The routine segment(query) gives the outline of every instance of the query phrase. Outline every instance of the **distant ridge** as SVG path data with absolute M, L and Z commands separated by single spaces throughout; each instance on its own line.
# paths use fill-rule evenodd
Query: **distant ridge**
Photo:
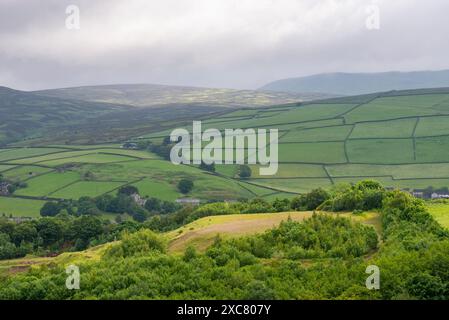
M 107 85 L 89 86 L 55 89 L 36 91 L 34 93 L 42 96 L 55 97 L 66 99 L 77 99 L 86 101 L 118 104 L 122 104 L 137 107 L 159 107 L 176 104 L 191 104 L 202 105 L 210 107 L 228 107 L 232 108 L 245 107 L 255 107 L 266 106 L 319 99 L 329 97 L 335 97 L 335 95 L 327 95 L 316 93 L 291 93 L 250 90 L 240 90 L 183 86 L 176 86 L 152 84 L 118 84 L 116 85 Z
M 443 70 L 441 71 L 425 71 L 403 72 L 365 73 L 337 73 L 319 74 L 310 76 L 278 80 L 267 84 L 259 89 L 266 90 L 284 92 L 324 92 L 336 95 L 354 95 L 395 90 L 400 90 L 430 88 L 449 87 L 449 70 Z

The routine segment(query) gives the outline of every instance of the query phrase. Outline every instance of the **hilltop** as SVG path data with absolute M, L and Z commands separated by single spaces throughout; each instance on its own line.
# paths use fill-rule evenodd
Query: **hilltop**
M 449 70 L 443 70 L 441 71 L 425 71 L 403 72 L 365 73 L 336 73 L 320 74 L 303 77 L 283 79 L 266 84 L 259 90 L 265 90 L 285 92 L 324 92 L 337 95 L 353 95 L 392 90 L 398 90 L 428 88 L 449 87 Z
M 312 100 L 328 97 L 330 96 L 313 93 L 292 93 L 246 90 L 241 90 L 179 86 L 175 86 L 151 84 L 120 84 L 116 85 L 89 86 L 38 91 L 33 93 L 45 96 L 74 99 L 74 98 L 87 101 L 123 104 L 138 107 L 159 107 L 168 105 L 191 104 L 203 105 L 211 107 L 224 107 L 228 108 L 245 107 L 256 107 Z

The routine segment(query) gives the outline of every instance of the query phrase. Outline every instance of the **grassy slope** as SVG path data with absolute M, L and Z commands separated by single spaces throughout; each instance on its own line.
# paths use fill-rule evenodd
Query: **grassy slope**
M 28 187 L 16 190 L 14 196 L 32 198 L 25 201 L 28 205 L 14 207 L 10 205 L 11 201 L 0 197 L 0 213 L 34 217 L 38 214 L 45 197 L 52 198 L 77 199 L 84 195 L 93 197 L 112 192 L 124 184 L 131 184 L 137 186 L 143 196 L 154 197 L 166 200 L 174 200 L 181 197 L 198 197 L 202 199 L 236 199 L 273 194 L 273 190 L 237 181 L 225 176 L 210 174 L 192 166 L 174 166 L 169 162 L 161 160 L 155 155 L 146 151 L 128 150 L 100 145 L 81 148 L 75 146 L 63 149 L 45 148 L 33 148 L 5 150 L 0 149 L 0 165 L 4 176 L 9 179 L 26 181 Z M 182 195 L 177 189 L 177 183 L 182 178 L 191 178 L 195 184 L 193 191 L 187 195 Z M 61 166 L 66 166 L 61 171 Z
M 259 233 L 276 226 L 282 221 L 288 219 L 288 217 L 296 221 L 301 221 L 306 218 L 311 216 L 313 212 L 286 212 L 282 213 L 245 214 L 204 217 L 178 229 L 164 234 L 169 242 L 169 252 L 173 254 L 182 254 L 187 246 L 192 245 L 203 252 L 213 241 L 217 234 L 226 238 L 237 237 Z M 5 271 L 9 273 L 24 271 L 28 270 L 30 266 L 37 265 L 60 264 L 66 265 L 84 261 L 91 261 L 100 259 L 101 255 L 115 243 L 109 243 L 79 252 L 64 253 L 56 257 L 27 257 L 19 259 L 0 261 L 0 274 Z M 358 221 L 374 226 L 380 234 L 380 223 L 379 214 L 372 212 L 363 214 L 355 216 L 349 213 L 341 213 L 340 216 L 350 217 Z
M 444 187 L 449 185 L 449 124 L 449 89 L 429 89 L 414 91 L 399 91 L 336 99 L 261 109 L 236 111 L 210 119 L 202 127 L 209 128 L 276 128 L 280 129 L 279 154 L 280 169 L 275 176 L 265 177 L 258 176 L 258 166 L 252 166 L 253 176 L 248 182 L 267 187 L 277 191 L 304 192 L 319 186 L 326 187 L 339 182 L 353 182 L 367 178 L 375 179 L 384 182 L 388 187 L 409 188 Z M 225 175 L 235 178 L 235 170 L 218 169 Z M 148 135 L 149 140 L 166 135 L 168 130 L 157 134 Z
M 449 229 L 449 203 L 429 203 L 428 206 L 428 210 L 441 225 Z
M 213 242 L 218 233 L 225 238 L 237 237 L 259 233 L 276 226 L 281 222 L 290 218 L 295 221 L 301 221 L 312 216 L 313 212 L 285 212 L 281 213 L 243 214 L 205 217 L 193 222 L 178 229 L 170 232 L 167 235 L 170 240 L 169 250 L 174 253 L 182 253 L 190 244 L 197 249 L 203 251 Z M 352 217 L 357 220 L 372 224 L 379 230 L 380 226 L 380 222 L 376 213 L 367 213 L 359 216 L 355 216 L 348 213 L 341 213 L 340 216 Z
M 29 189 L 18 190 L 18 194 L 39 196 L 56 194 L 61 197 L 79 197 L 83 191 L 92 196 L 108 190 L 95 188 L 94 182 L 119 182 L 137 184 L 145 195 L 172 200 L 181 196 L 175 187 L 180 178 L 188 177 L 195 181 L 195 188 L 189 196 L 204 199 L 223 199 L 251 198 L 256 196 L 272 199 L 276 197 L 291 197 L 296 193 L 306 192 L 317 187 L 328 187 L 341 182 L 353 182 L 368 178 L 379 180 L 389 187 L 410 188 L 443 187 L 449 185 L 449 126 L 445 121 L 449 116 L 449 89 L 385 93 L 276 107 L 240 110 L 209 117 L 203 127 L 231 128 L 248 127 L 280 128 L 279 162 L 281 167 L 275 176 L 258 176 L 258 166 L 252 166 L 253 176 L 248 180 L 238 180 L 236 166 L 217 166 L 218 175 L 211 175 L 191 166 L 175 166 L 147 152 L 122 150 L 114 146 L 59 146 L 55 148 L 36 148 L 0 150 L 0 168 L 5 176 L 16 174 L 21 177 L 27 177 L 28 165 L 40 166 L 39 173 L 54 169 L 58 166 L 77 163 L 71 170 L 80 174 L 81 179 L 87 172 L 94 176 L 87 188 L 77 188 L 46 180 L 45 176 L 28 177 Z M 171 129 L 147 136 L 158 141 L 180 122 L 165 122 Z M 33 187 L 42 185 L 45 181 L 45 190 L 32 190 Z
M 107 114 L 128 110 L 130 107 L 94 102 L 80 101 L 76 99 L 64 99 L 52 97 L 44 97 L 32 93 L 14 90 L 8 88 L 0 87 L 0 111 L 2 115 L 0 119 L 0 143 L 13 142 L 28 137 L 37 137 L 41 135 L 51 127 L 56 127 L 63 123 L 68 127 L 95 117 Z

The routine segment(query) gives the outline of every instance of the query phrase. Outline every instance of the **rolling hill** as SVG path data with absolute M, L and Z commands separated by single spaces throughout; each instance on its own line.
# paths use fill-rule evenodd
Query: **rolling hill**
M 298 194 L 320 187 L 328 189 L 341 183 L 354 183 L 364 179 L 374 179 L 391 188 L 416 189 L 449 187 L 449 88 L 396 91 L 260 108 L 249 108 L 211 114 L 203 118 L 203 129 L 214 128 L 221 130 L 228 128 L 276 128 L 280 131 L 279 150 L 279 170 L 275 176 L 259 176 L 259 165 L 251 165 L 252 177 L 245 179 L 238 178 L 238 165 L 216 165 L 216 173 L 211 173 L 193 165 L 176 166 L 157 155 L 146 150 L 125 150 L 120 148 L 120 144 L 84 145 L 58 144 L 52 141 L 38 147 L 0 149 L 0 171 L 7 179 L 25 181 L 29 186 L 17 191 L 14 198 L 0 197 L 0 212 L 11 213 L 18 216 L 37 215 L 46 199 L 77 199 L 84 195 L 93 197 L 114 192 L 121 186 L 131 184 L 137 187 L 142 195 L 167 200 L 173 200 L 182 197 L 176 186 L 180 179 L 188 178 L 194 181 L 194 188 L 188 196 L 205 200 L 232 200 L 258 198 L 270 200 L 277 198 L 291 198 Z M 164 130 L 143 134 L 128 141 L 142 142 L 149 141 L 157 145 L 175 128 L 184 127 L 191 132 L 191 121 L 173 119 L 169 121 L 159 121 Z M 104 132 L 116 138 L 118 130 L 112 127 Z M 149 128 L 141 127 L 142 133 Z
M 170 125 L 170 121 L 180 122 L 184 120 L 197 119 L 232 108 L 244 106 L 249 107 L 300 101 L 300 94 L 294 94 L 195 88 L 151 85 L 119 85 L 115 86 L 106 86 L 59 89 L 35 92 L 26 92 L 0 86 L 0 110 L 2 114 L 0 121 L 0 145 L 22 142 L 18 145 L 39 145 L 49 143 L 69 143 L 76 144 L 87 143 L 91 144 L 125 140 L 133 136 L 163 129 L 165 124 Z M 318 96 L 313 94 L 309 98 Z
M 190 246 L 195 247 L 199 252 L 203 252 L 213 243 L 214 239 L 217 235 L 225 239 L 237 238 L 257 234 L 278 226 L 281 222 L 289 219 L 300 222 L 312 216 L 313 212 L 283 212 L 281 213 L 245 214 L 224 215 L 205 217 L 197 220 L 175 230 L 163 233 L 164 238 L 168 241 L 168 252 L 176 256 L 183 254 L 186 248 Z M 93 247 L 83 251 L 77 252 L 65 252 L 56 257 L 27 257 L 18 259 L 6 260 L 0 260 L 0 275 L 27 271 L 33 266 L 37 266 L 55 264 L 61 264 L 80 263 L 85 260 L 92 261 L 98 261 L 108 249 L 120 243 L 120 241 L 116 241 Z M 342 213 L 338 214 L 339 217 L 345 217 L 364 224 L 374 226 L 377 232 L 381 233 L 379 214 L 372 212 L 368 212 L 361 215 L 353 215 L 350 213 Z M 334 214 L 329 213 L 330 216 L 338 216 Z
M 0 87 L 0 110 L 3 116 L 0 120 L 0 146 L 13 142 L 20 146 L 39 145 L 50 143 L 93 144 L 126 140 L 131 137 L 154 131 L 159 131 L 174 123 L 211 116 L 211 114 L 224 112 L 230 108 L 253 107 L 287 103 L 326 97 L 318 94 L 299 94 L 222 89 L 216 89 L 154 85 L 111 85 L 105 86 L 82 87 L 29 92 Z
M 28 137 L 39 136 L 50 127 L 60 126 L 62 124 L 67 127 L 105 114 L 116 113 L 129 110 L 131 107 L 116 104 L 112 104 L 74 100 L 40 96 L 29 92 L 19 91 L 4 87 L 0 87 L 0 144 L 19 140 Z
M 272 82 L 265 85 L 259 90 L 266 90 L 284 92 L 324 92 L 337 95 L 353 95 L 392 90 L 398 90 L 428 88 L 449 87 L 449 70 L 441 71 L 427 71 L 405 72 L 364 73 L 337 73 L 321 74 L 303 77 L 284 79 Z
M 235 111 L 203 122 L 203 130 L 214 128 L 222 130 L 226 128 L 276 128 L 280 130 L 279 153 L 279 170 L 275 176 L 258 176 L 258 166 L 252 166 L 252 177 L 243 182 L 256 186 L 268 188 L 276 192 L 299 193 L 306 192 L 317 187 L 329 188 L 333 185 L 343 182 L 354 182 L 368 178 L 377 180 L 389 187 L 420 189 L 430 186 L 440 188 L 449 186 L 449 89 L 439 89 L 396 91 L 281 106 L 277 107 Z M 218 172 L 232 179 L 237 179 L 237 167 L 218 166 Z M 156 139 L 170 133 L 166 131 L 158 134 L 149 134 L 146 139 Z
M 122 104 L 138 107 L 159 107 L 168 105 L 193 104 L 214 107 L 227 107 L 225 108 L 267 106 L 309 100 L 313 100 L 330 96 L 313 93 L 294 93 L 259 91 L 206 88 L 147 84 L 128 84 L 124 85 L 111 85 L 78 87 L 47 90 L 33 92 L 36 94 L 67 99 L 77 99 L 86 101 Z

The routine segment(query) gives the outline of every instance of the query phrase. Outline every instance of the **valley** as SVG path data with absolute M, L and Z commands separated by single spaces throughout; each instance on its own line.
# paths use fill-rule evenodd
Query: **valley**
M 204 201 L 260 198 L 270 200 L 277 198 L 290 198 L 318 187 L 328 189 L 341 183 L 353 183 L 365 179 L 377 180 L 387 187 L 421 191 L 428 188 L 445 190 L 449 185 L 449 91 L 445 89 L 427 89 L 390 92 L 270 107 L 233 110 L 203 120 L 203 129 L 250 128 L 279 129 L 279 169 L 275 176 L 259 176 L 259 165 L 250 165 L 251 177 L 242 178 L 238 176 L 239 165 L 217 165 L 214 172 L 209 172 L 196 165 L 174 166 L 161 156 L 149 151 L 148 144 L 157 145 L 176 127 L 192 130 L 191 126 L 181 121 L 167 122 L 171 129 L 147 134 L 118 143 L 94 145 L 47 144 L 43 145 L 33 143 L 25 148 L 13 145 L 0 150 L 0 172 L 6 179 L 25 182 L 28 187 L 17 190 L 11 197 L 0 197 L 0 213 L 17 216 L 37 216 L 44 200 L 72 199 L 76 200 L 83 196 L 96 197 L 113 192 L 125 185 L 137 186 L 143 197 L 154 197 L 172 201 L 184 197 L 175 186 L 181 178 L 189 178 L 196 184 L 188 197 Z M 126 141 L 140 145 L 139 150 L 126 149 L 121 145 Z M 19 198 L 23 200 L 19 206 L 15 206 Z

